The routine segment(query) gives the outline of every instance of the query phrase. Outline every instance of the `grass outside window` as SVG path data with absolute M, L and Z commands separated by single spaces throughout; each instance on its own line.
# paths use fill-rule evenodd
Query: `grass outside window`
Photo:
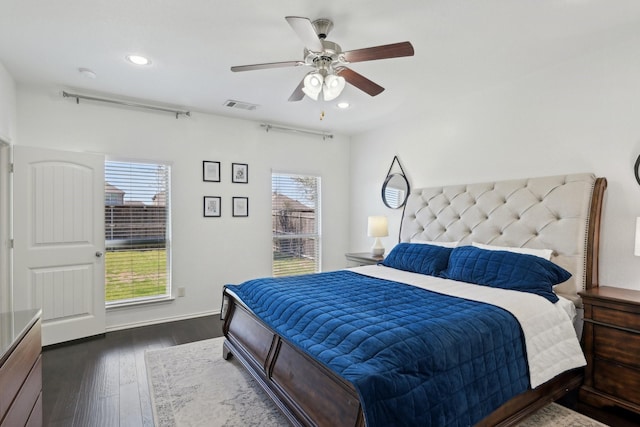
M 134 251 L 116 250 L 106 252 L 106 287 L 105 291 L 107 303 L 111 302 L 167 295 L 167 260 L 166 249 L 161 250 L 138 250 Z
M 273 267 L 274 277 L 293 275 L 310 274 L 316 272 L 316 264 L 315 260 L 305 257 L 298 257 L 285 254 L 278 252 L 274 252 L 273 261 Z

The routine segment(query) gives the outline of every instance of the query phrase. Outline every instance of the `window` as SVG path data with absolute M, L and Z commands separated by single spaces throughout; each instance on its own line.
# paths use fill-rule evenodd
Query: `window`
M 274 277 L 320 272 L 320 210 L 319 206 L 320 184 L 320 177 L 272 173 L 272 216 L 273 256 L 272 271 Z
M 106 161 L 105 166 L 105 223 L 106 255 L 105 259 L 106 281 L 106 306 L 166 298 L 171 297 L 170 267 L 170 166 L 163 164 Z

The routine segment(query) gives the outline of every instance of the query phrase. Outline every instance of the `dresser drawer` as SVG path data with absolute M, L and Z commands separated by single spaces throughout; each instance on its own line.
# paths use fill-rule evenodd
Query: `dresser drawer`
M 595 388 L 603 392 L 635 404 L 640 406 L 640 393 L 637 392 L 640 390 L 640 371 L 605 361 L 596 359 L 594 366 L 594 372 L 593 379 Z
M 640 334 L 625 331 L 600 325 L 593 325 L 594 351 L 596 357 L 603 358 L 635 367 L 640 368 Z
M 0 426 L 3 427 L 13 427 L 25 424 L 25 420 L 29 419 L 34 409 L 38 410 L 37 406 L 42 388 L 42 368 L 41 357 L 39 357 L 35 365 L 30 372 L 12 405 L 7 412 L 5 417 Z M 42 425 L 42 417 L 38 420 L 35 415 L 32 422 L 36 425 Z
M 631 313 L 594 305 L 592 308 L 592 319 L 597 322 L 606 323 L 615 326 L 634 330 L 640 332 L 640 316 L 631 314 Z
M 0 368 L 0 420 L 2 419 L 14 400 L 41 353 L 41 328 L 39 320 L 29 331 L 4 364 Z

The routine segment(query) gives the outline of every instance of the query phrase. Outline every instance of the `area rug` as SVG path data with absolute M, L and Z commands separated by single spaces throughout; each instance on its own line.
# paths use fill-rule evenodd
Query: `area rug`
M 222 345 L 225 338 L 216 338 L 167 348 L 146 351 L 145 357 L 153 407 L 154 418 L 156 427 L 239 426 L 257 426 L 263 427 L 289 426 L 288 422 L 275 405 L 247 371 L 234 359 L 227 361 L 222 358 Z M 551 404 L 536 412 L 518 427 L 601 427 L 605 425 L 556 404 Z

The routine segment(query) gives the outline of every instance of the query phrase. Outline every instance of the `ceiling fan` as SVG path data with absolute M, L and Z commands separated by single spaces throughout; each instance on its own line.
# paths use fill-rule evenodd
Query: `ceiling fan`
M 300 101 L 306 95 L 315 100 L 322 94 L 325 101 L 335 99 L 342 92 L 347 82 L 373 97 L 380 94 L 384 88 L 348 67 L 351 63 L 390 58 L 410 56 L 414 56 L 414 49 L 409 41 L 342 52 L 340 45 L 325 39 L 333 26 L 333 22 L 327 18 L 318 19 L 312 22 L 308 18 L 292 16 L 284 17 L 304 44 L 304 59 L 299 61 L 288 61 L 236 66 L 231 66 L 231 71 L 235 72 L 275 68 L 306 66 L 314 68 L 304 78 L 290 96 L 288 101 Z

